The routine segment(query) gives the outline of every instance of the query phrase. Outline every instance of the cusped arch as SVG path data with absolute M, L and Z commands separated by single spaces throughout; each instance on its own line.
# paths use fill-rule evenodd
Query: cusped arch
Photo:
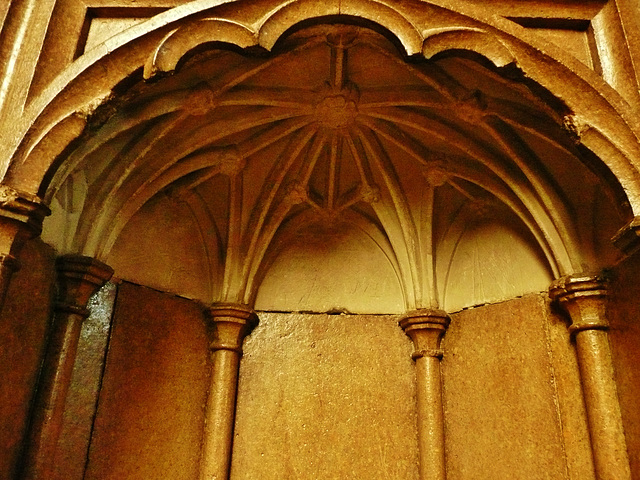
M 182 58 L 190 51 L 204 44 L 212 42 L 231 45 L 245 49 L 257 45 L 257 39 L 254 31 L 241 23 L 217 18 L 207 18 L 179 27 L 167 35 L 146 62 L 144 68 L 144 78 L 148 79 L 160 73 L 173 72 Z
M 425 58 L 430 59 L 439 54 L 453 50 L 470 50 L 483 56 L 490 60 L 497 67 L 503 67 L 516 61 L 515 57 L 506 45 L 498 38 L 481 29 L 473 28 L 456 28 L 442 31 L 429 35 L 424 41 L 422 51 Z
M 392 33 L 410 54 L 424 50 L 429 55 L 457 49 L 466 49 L 487 57 L 498 66 L 514 62 L 524 74 L 562 100 L 573 113 L 571 120 L 582 144 L 592 151 L 613 173 L 623 187 L 635 216 L 640 215 L 640 174 L 632 159 L 639 158 L 638 123 L 619 94 L 595 73 L 556 48 L 529 34 L 521 27 L 507 20 L 482 18 L 478 11 L 446 8 L 427 2 L 384 2 L 377 0 L 345 0 L 339 3 L 302 0 L 279 2 L 265 2 L 261 15 L 255 14 L 250 23 L 241 23 L 226 11 L 227 19 L 216 15 L 216 8 L 231 2 L 219 2 L 212 8 L 210 2 L 197 2 L 170 10 L 111 39 L 74 62 L 28 107 L 18 128 L 22 133 L 6 153 L 10 161 L 4 180 L 6 184 L 29 193 L 44 193 L 47 175 L 64 147 L 80 136 L 79 128 L 55 128 L 62 122 L 90 116 L 100 102 L 109 97 L 113 86 L 146 65 L 156 65 L 161 72 L 178 64 L 181 52 L 187 53 L 201 42 L 223 41 L 243 48 L 256 44 L 270 49 L 282 34 L 298 23 L 316 18 L 329 17 L 337 22 L 343 16 L 377 23 Z M 169 40 L 178 41 L 182 48 L 168 54 L 160 51 Z M 238 1 L 233 11 L 241 17 L 250 2 Z M 91 78 L 107 71 L 99 86 L 91 86 Z M 219 29 L 206 29 L 207 22 L 213 22 Z M 201 20 L 209 13 L 212 19 Z

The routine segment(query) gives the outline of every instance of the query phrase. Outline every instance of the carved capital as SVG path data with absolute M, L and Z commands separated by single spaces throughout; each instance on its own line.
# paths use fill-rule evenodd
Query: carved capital
M 0 185 L 0 216 L 23 224 L 27 226 L 30 234 L 37 237 L 42 231 L 42 223 L 45 217 L 50 215 L 51 211 L 47 206 L 43 204 L 41 199 L 35 195 L 28 194 L 17 190 L 7 185 Z
M 447 313 L 441 310 L 429 309 L 421 309 L 406 314 L 399 322 L 399 324 L 406 334 L 410 337 L 414 344 L 415 350 L 411 357 L 415 360 L 424 357 L 433 357 L 440 358 L 443 356 L 443 352 L 440 348 L 441 339 L 450 322 L 450 318 Z
M 113 273 L 113 269 L 94 258 L 74 255 L 66 255 L 58 258 L 56 265 L 58 276 L 58 302 L 56 306 L 56 311 L 76 314 L 84 317 L 88 316 L 87 304 L 91 296 L 109 280 Z
M 570 316 L 572 323 L 568 330 L 573 334 L 583 330 L 596 329 L 605 330 L 609 328 L 605 313 L 605 301 L 607 294 L 607 287 L 606 282 L 602 277 L 595 275 L 585 275 L 583 276 L 566 276 L 555 281 L 551 286 L 549 292 L 551 298 Z
M 244 339 L 258 323 L 258 318 L 254 311 L 245 305 L 220 303 L 208 307 L 207 311 L 207 315 L 212 327 L 212 340 L 210 344 L 211 353 L 220 350 L 227 350 L 242 354 L 242 344 Z

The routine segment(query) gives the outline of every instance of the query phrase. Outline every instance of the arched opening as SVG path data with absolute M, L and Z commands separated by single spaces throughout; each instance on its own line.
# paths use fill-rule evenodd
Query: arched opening
M 344 0 L 336 3 L 311 0 L 193 2 L 167 10 L 148 9 L 150 20 L 121 19 L 131 27 L 106 40 L 75 45 L 78 56 L 71 65 L 39 70 L 33 77 L 25 108 L 0 151 L 8 161 L 0 196 L 11 229 L 20 221 L 34 229 L 51 206 L 41 237 L 24 257 L 28 269 L 42 270 L 40 289 L 26 288 L 15 297 L 51 298 L 57 268 L 59 299 L 35 312 L 45 319 L 51 306 L 54 320 L 23 464 L 25 478 L 247 478 L 450 478 L 627 478 L 628 462 L 611 361 L 633 365 L 624 342 L 634 338 L 612 327 L 611 337 L 624 346 L 620 358 L 609 355 L 605 282 L 611 280 L 609 311 L 620 326 L 634 311 L 634 272 L 614 245 L 633 245 L 640 211 L 639 130 L 633 108 L 591 68 L 528 31 L 539 21 L 487 16 L 470 5 L 458 10 L 424 1 Z M 587 41 L 588 21 L 571 19 L 571 38 Z M 6 285 L 14 248 L 0 260 L 0 286 Z M 47 35 L 43 56 L 55 50 L 55 24 Z M 627 411 L 635 392 L 622 369 Z M 11 292 L 20 290 L 27 277 L 16 276 Z M 637 426 L 633 412 L 624 411 L 626 425 Z M 113 280 L 89 300 L 89 294 L 113 275 Z M 593 60 L 585 42 L 581 60 Z M 44 328 L 30 333 L 45 342 Z M 640 437 L 631 435 L 630 454 Z M 9 335 L 23 328 L 15 321 Z
M 129 86 L 111 114 L 90 124 L 91 133 L 67 149 L 61 166 L 50 176 L 46 196 L 54 213 L 44 224 L 43 238 L 61 253 L 82 253 L 110 264 L 124 283 L 114 319 L 101 396 L 89 448 L 88 476 L 101 479 L 109 472 L 130 478 L 160 469 L 171 477 L 175 465 L 192 465 L 195 445 L 170 454 L 170 440 L 161 436 L 143 447 L 143 435 L 124 431 L 110 420 L 114 414 L 134 419 L 144 411 L 156 418 L 192 380 L 193 370 L 170 369 L 174 382 L 164 380 L 160 368 L 166 358 L 190 357 L 192 350 L 166 336 L 166 329 L 180 328 L 186 344 L 201 342 L 204 334 L 192 318 L 195 303 L 142 289 L 139 284 L 202 303 L 223 302 L 247 304 L 260 310 L 261 323 L 247 342 L 240 377 L 232 478 L 298 478 L 384 476 L 415 479 L 418 473 L 413 378 L 410 361 L 394 359 L 409 348 L 393 316 L 415 309 L 444 309 L 453 315 L 455 325 L 445 340 L 449 355 L 443 359 L 444 406 L 459 413 L 447 416 L 447 466 L 453 478 L 467 478 L 472 464 L 483 479 L 496 467 L 524 479 L 545 468 L 553 478 L 570 468 L 579 473 L 591 470 L 583 409 L 570 426 L 579 433 L 568 441 L 563 435 L 567 411 L 580 387 L 576 363 L 543 294 L 553 279 L 572 272 L 598 270 L 620 257 L 609 240 L 632 215 L 629 204 L 620 204 L 622 187 L 602 180 L 564 127 L 569 110 L 559 101 L 551 102 L 512 68 L 501 69 L 467 54 L 439 54 L 432 59 L 408 62 L 386 36 L 365 26 L 334 23 L 291 30 L 268 56 L 222 48 L 201 49 L 180 62 L 174 75 Z M 192 442 L 203 415 L 199 406 L 178 401 L 172 422 L 186 425 Z M 132 374 L 149 392 L 149 399 L 136 404 L 139 389 L 125 389 L 120 402 L 115 394 Z M 163 379 L 156 385 L 143 376 L 132 356 L 149 355 L 149 378 Z M 486 436 L 470 435 L 470 418 L 492 432 Z M 121 452 L 118 441 L 144 451 L 137 459 Z M 135 319 L 137 303 L 146 315 L 159 315 L 158 323 Z M 175 464 L 153 460 L 155 451 L 178 456 Z M 150 339 L 160 333 L 168 353 L 152 348 Z M 184 326 L 163 319 L 173 308 Z M 525 406 L 531 414 L 523 418 L 513 406 Z M 567 455 L 588 458 L 575 467 Z M 491 464 L 476 461 L 492 451 Z M 403 408 L 390 408 L 394 394 Z M 372 461 L 351 462 L 357 455 Z M 528 455 L 543 441 L 546 447 Z

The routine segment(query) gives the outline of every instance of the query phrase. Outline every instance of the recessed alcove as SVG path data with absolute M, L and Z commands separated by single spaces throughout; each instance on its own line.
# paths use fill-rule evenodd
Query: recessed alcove
M 108 402 L 97 405 L 96 439 L 89 456 L 88 478 L 101 478 L 110 471 L 109 458 L 118 448 L 117 437 L 145 453 L 142 461 L 127 455 L 121 471 L 152 471 L 152 454 L 142 433 L 120 431 L 109 410 L 135 419 L 146 406 L 118 402 L 117 389 L 134 373 L 154 403 L 152 417 L 160 419 L 178 391 L 193 383 L 202 394 L 209 378 L 193 378 L 193 371 L 207 370 L 191 347 L 205 343 L 200 317 L 203 304 L 244 304 L 258 311 L 259 324 L 247 339 L 240 369 L 232 478 L 368 478 L 377 475 L 412 479 L 416 477 L 415 383 L 408 339 L 397 324 L 400 315 L 417 309 L 442 309 L 454 314 L 443 360 L 444 402 L 447 418 L 450 478 L 467 480 L 476 458 L 490 458 L 513 478 L 533 478 L 539 471 L 591 473 L 585 415 L 580 403 L 578 373 L 566 330 L 544 295 L 553 279 L 586 266 L 595 270 L 620 257 L 608 241 L 620 219 L 629 216 L 628 206 L 619 204 L 620 186 L 602 181 L 566 129 L 571 111 L 513 68 L 498 69 L 477 54 L 450 52 L 430 60 L 406 59 L 387 35 L 360 22 L 292 28 L 268 55 L 211 45 L 188 54 L 171 76 L 134 83 L 110 115 L 91 125 L 91 135 L 70 149 L 47 192 L 54 214 L 45 223 L 43 237 L 61 253 L 73 251 L 105 260 L 123 282 L 115 310 L 112 353 L 107 354 L 104 386 Z M 160 365 L 149 370 L 161 385 L 148 381 L 138 359 L 148 354 L 154 362 L 182 356 L 186 350 L 195 367 L 170 369 L 175 378 L 166 385 Z M 200 405 L 182 403 L 189 442 L 196 443 L 202 422 Z M 179 463 L 193 465 L 194 448 L 184 443 Z M 562 438 L 563 422 L 570 424 L 579 440 Z M 171 441 L 154 436 L 158 451 L 167 451 Z M 164 459 L 156 462 L 168 478 L 174 468 Z M 170 332 L 184 319 L 184 330 L 174 339 Z M 577 405 L 574 419 L 567 419 L 567 405 Z M 585 461 L 571 466 L 566 451 Z M 515 406 L 528 406 L 526 423 Z M 169 351 L 154 348 L 155 335 Z M 126 385 L 132 399 L 138 394 L 135 385 Z M 505 386 L 505 374 L 519 383 Z M 137 298 L 146 309 L 137 315 Z M 482 463 L 485 475 L 494 464 Z

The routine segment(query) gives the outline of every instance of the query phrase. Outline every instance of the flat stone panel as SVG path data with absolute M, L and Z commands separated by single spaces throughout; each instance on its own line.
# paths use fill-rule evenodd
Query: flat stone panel
M 506 216 L 499 221 L 487 221 L 466 227 L 461 236 L 457 239 L 451 255 L 439 260 L 438 265 L 442 288 L 442 303 L 446 311 L 455 311 L 467 307 L 505 300 L 528 293 L 544 291 L 552 281 L 548 265 L 539 249 L 532 240 L 504 221 L 514 220 Z
M 194 302 L 124 282 L 119 288 L 106 366 L 90 450 L 86 479 L 113 479 L 196 479 L 204 418 L 204 406 L 208 381 L 208 345 L 205 326 L 200 308 Z
M 640 396 L 640 308 L 637 301 L 640 296 L 640 256 L 636 255 L 627 260 L 617 268 L 615 278 L 612 283 L 607 314 L 611 323 L 610 336 L 612 347 L 613 360 L 624 428 L 629 456 L 632 478 L 636 480 L 640 479 L 640 408 L 638 408 Z
M 183 203 L 175 202 L 161 194 L 141 208 L 126 226 L 107 259 L 107 263 L 114 269 L 118 277 L 139 284 L 188 297 L 203 300 L 212 298 L 210 274 L 208 268 L 207 250 L 189 208 Z M 210 244 L 208 248 L 215 251 L 215 246 Z
M 398 325 L 396 316 L 259 313 L 260 324 L 245 341 L 245 353 L 241 365 L 231 479 L 235 480 L 336 479 L 418 479 L 415 408 L 415 371 L 411 359 L 412 345 Z
M 37 239 L 26 244 L 20 256 L 21 269 L 12 278 L 0 319 L 0 478 L 12 479 L 15 475 L 23 445 L 23 440 L 27 429 L 31 405 L 45 349 L 45 344 L 50 324 L 55 274 L 54 263 L 55 256 L 52 249 Z
M 506 302 L 454 313 L 443 343 L 445 354 L 442 365 L 446 436 L 448 480 L 485 480 L 490 479 L 555 480 L 569 478 L 560 427 L 560 416 L 556 403 L 548 340 L 546 334 L 544 310 L 546 306 L 542 295 L 532 295 Z

